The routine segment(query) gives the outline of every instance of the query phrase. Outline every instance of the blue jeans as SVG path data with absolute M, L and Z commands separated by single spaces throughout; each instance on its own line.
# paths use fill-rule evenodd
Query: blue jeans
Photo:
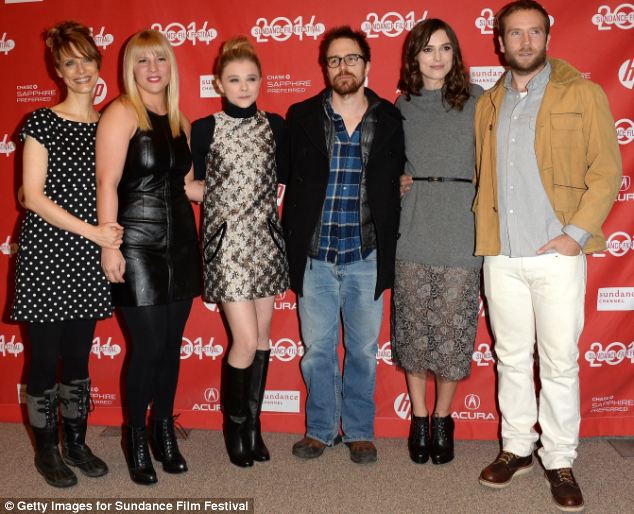
M 328 445 L 332 445 L 334 439 L 339 433 L 340 419 L 345 442 L 366 440 L 371 441 L 374 436 L 376 360 L 377 344 L 382 321 L 383 299 L 374 300 L 377 270 L 375 250 L 365 260 L 339 265 L 310 258 L 306 265 L 303 283 L 303 293 L 298 300 L 301 330 L 305 352 L 301 362 L 301 368 L 307 389 L 306 411 L 307 435 Z M 343 319 L 345 352 L 343 378 L 340 369 L 337 348 L 338 348 L 341 318 Z

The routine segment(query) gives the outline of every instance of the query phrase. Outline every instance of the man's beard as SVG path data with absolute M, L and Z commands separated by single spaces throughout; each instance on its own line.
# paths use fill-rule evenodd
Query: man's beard
M 358 91 L 363 85 L 363 80 L 360 80 L 355 76 L 351 74 L 339 74 L 332 79 L 331 84 L 332 89 L 338 94 L 342 96 L 354 93 Z M 337 80 L 339 78 L 343 76 L 347 79 L 344 83 Z
M 545 63 L 547 54 L 545 48 L 544 48 L 536 54 L 535 54 L 531 62 L 526 63 L 522 63 L 518 61 L 515 57 L 510 55 L 506 55 L 507 63 L 512 70 L 522 74 L 529 74 L 539 69 Z

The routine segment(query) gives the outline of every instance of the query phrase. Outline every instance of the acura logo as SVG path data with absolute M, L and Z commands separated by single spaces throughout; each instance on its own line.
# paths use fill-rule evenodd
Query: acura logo
M 478 395 L 473 394 L 469 394 L 465 396 L 465 398 L 464 403 L 466 408 L 470 410 L 477 410 L 480 406 L 480 399 Z
M 620 190 L 621 191 L 623 192 L 629 190 L 631 183 L 631 177 L 627 175 L 623 175 L 622 178 Z
M 206 402 L 209 403 L 214 403 L 218 402 L 219 398 L 219 393 L 218 389 L 211 387 L 213 388 L 207 388 L 204 393 L 204 397 Z

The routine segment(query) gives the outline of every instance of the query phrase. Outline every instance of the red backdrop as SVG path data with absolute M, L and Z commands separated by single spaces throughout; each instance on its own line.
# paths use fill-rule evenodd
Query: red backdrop
M 59 86 L 44 62 L 45 50 L 40 33 L 58 21 L 73 18 L 91 27 L 105 58 L 95 100 L 100 110 L 119 94 L 121 50 L 129 35 L 148 26 L 165 32 L 175 48 L 181 76 L 181 108 L 192 121 L 219 109 L 220 103 L 211 85 L 211 67 L 222 41 L 242 32 L 252 38 L 265 69 L 259 107 L 283 114 L 291 104 L 317 93 L 324 85 L 317 59 L 319 34 L 335 25 L 348 24 L 367 32 L 373 55 L 369 86 L 387 99 L 395 99 L 401 49 L 407 33 L 420 18 L 439 17 L 449 22 L 457 32 L 473 81 L 489 88 L 503 71 L 492 40 L 492 16 L 507 0 L 370 0 L 333 4 L 324 1 L 244 0 L 238 4 L 192 0 L 184 2 L 151 1 L 5 0 L 0 6 L 0 101 L 0 183 L 3 201 L 0 205 L 0 312 L 0 421 L 23 420 L 23 398 L 29 347 L 21 327 L 8 319 L 12 296 L 20 214 L 21 150 L 17 134 L 26 115 L 32 110 L 59 102 Z M 553 17 L 551 54 L 565 59 L 606 90 L 616 123 L 623 159 L 624 178 L 619 196 L 604 227 L 609 243 L 609 251 L 589 256 L 585 328 L 580 343 L 582 436 L 634 434 L 634 247 L 634 187 L 630 182 L 634 160 L 634 101 L 633 4 L 610 0 L 585 0 L 581 2 L 542 1 Z M 183 339 L 180 381 L 175 409 L 186 427 L 220 428 L 219 395 L 220 363 L 227 349 L 227 334 L 217 309 L 196 299 Z M 265 430 L 303 432 L 305 391 L 298 364 L 303 352 L 293 293 L 277 297 L 271 335 L 272 354 L 263 421 Z M 491 339 L 483 310 L 475 345 L 472 376 L 460 384 L 452 410 L 457 422 L 458 438 L 496 438 L 498 427 Z M 121 420 L 120 373 L 127 347 L 116 318 L 98 323 L 90 362 L 96 408 L 91 422 L 118 425 Z M 392 365 L 388 318 L 389 297 L 377 355 L 377 435 L 384 436 L 406 435 L 410 408 L 403 375 Z

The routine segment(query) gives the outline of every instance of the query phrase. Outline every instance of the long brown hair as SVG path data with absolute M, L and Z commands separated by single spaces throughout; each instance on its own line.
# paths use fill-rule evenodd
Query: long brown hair
M 429 42 L 432 35 L 439 30 L 445 31 L 453 50 L 453 60 L 451 68 L 445 78 L 442 93 L 443 101 L 452 108 L 460 111 L 470 96 L 469 87 L 469 79 L 464 65 L 458 40 L 456 35 L 452 28 L 443 20 L 432 18 L 420 22 L 413 27 L 406 40 L 404 47 L 400 81 L 398 87 L 409 101 L 412 95 L 420 97 L 420 91 L 423 87 L 423 77 L 417 59 L 418 54 Z

